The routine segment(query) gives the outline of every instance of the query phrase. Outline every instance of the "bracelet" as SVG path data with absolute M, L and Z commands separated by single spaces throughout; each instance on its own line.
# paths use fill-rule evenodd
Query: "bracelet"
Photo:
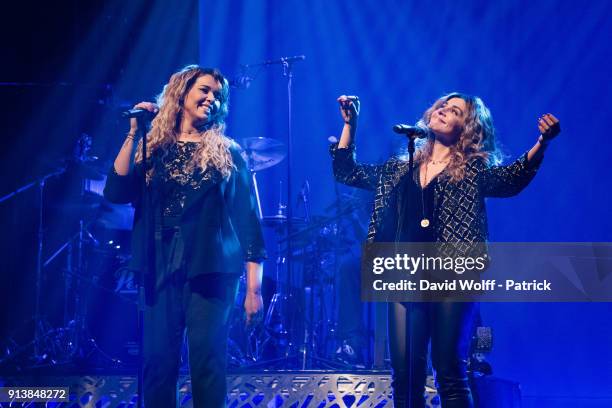
M 550 141 L 551 140 L 547 140 L 542 136 L 544 135 L 540 135 L 538 139 L 538 143 L 544 146 L 547 146 Z
M 126 138 L 131 140 L 134 141 L 135 139 L 135 133 L 128 133 L 126 136 Z

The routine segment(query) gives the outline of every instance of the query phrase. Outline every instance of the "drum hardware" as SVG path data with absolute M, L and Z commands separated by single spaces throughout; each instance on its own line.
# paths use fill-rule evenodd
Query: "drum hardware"
M 263 216 L 256 175 L 257 172 L 273 166 L 281 162 L 284 158 L 286 154 L 285 147 L 282 142 L 273 139 L 261 137 L 252 137 L 243 139 L 241 154 L 247 164 L 252 180 L 254 193 L 256 200 L 258 216 L 261 220 Z
M 273 295 L 262 325 L 258 327 L 245 328 L 242 311 L 246 286 L 243 278 L 240 283 L 240 289 L 231 319 L 228 351 L 229 355 L 229 364 L 242 367 L 267 364 L 270 360 L 262 361 L 264 357 L 264 350 L 271 347 L 286 350 L 288 346 L 288 334 L 284 310 L 289 300 L 280 278 L 281 270 L 285 264 L 285 256 L 278 250 L 277 255 L 275 272 L 276 278 L 276 291 Z M 271 228 L 277 235 L 283 236 L 288 224 L 303 225 L 303 220 L 293 219 L 290 223 L 284 212 L 286 208 L 279 196 L 278 213 L 271 216 L 263 216 L 256 175 L 257 172 L 271 167 L 281 162 L 287 153 L 284 144 L 274 139 L 260 137 L 244 138 L 241 147 L 242 155 L 250 172 L 256 201 L 258 216 L 264 228 Z
M 334 349 L 327 346 L 326 341 L 334 335 L 335 323 L 330 319 L 329 304 L 334 296 L 329 296 L 329 290 L 334 287 L 333 265 L 334 248 L 340 243 L 344 249 L 353 243 L 340 231 L 339 220 L 334 217 L 320 216 L 311 216 L 308 204 L 309 185 L 305 182 L 298 198 L 304 203 L 305 218 L 294 217 L 291 224 L 282 210 L 287 207 L 279 199 L 278 214 L 262 217 L 262 225 L 275 231 L 277 247 L 276 268 L 276 291 L 273 295 L 263 323 L 263 329 L 253 333 L 255 339 L 250 350 L 241 356 L 231 356 L 235 361 L 250 361 L 249 367 L 275 367 L 305 369 L 310 368 L 346 368 L 346 366 L 331 359 Z M 295 242 L 291 249 L 291 257 L 299 263 L 298 268 L 302 268 L 299 284 L 290 281 L 284 272 L 289 249 L 288 240 Z M 277 350 L 276 357 L 266 356 L 264 351 L 272 347 Z M 293 228 L 288 232 L 289 223 Z M 297 316 L 297 321 L 289 316 Z
M 86 310 L 89 288 L 96 285 L 95 277 L 91 277 L 87 274 L 85 258 L 85 247 L 95 248 L 101 244 L 90 230 L 94 221 L 86 221 L 86 216 L 99 209 L 100 198 L 89 193 L 86 188 L 89 179 L 100 180 L 103 174 L 94 167 L 97 158 L 89 154 L 91 147 L 91 138 L 86 134 L 82 134 L 76 144 L 71 158 L 63 161 L 63 167 L 38 179 L 1 199 L 1 202 L 37 184 L 40 190 L 39 199 L 38 240 L 35 296 L 34 331 L 33 340 L 20 348 L 7 359 L 2 359 L 2 363 L 15 359 L 33 349 L 28 363 L 35 367 L 82 362 L 94 355 L 102 356 L 106 361 L 115 361 L 98 348 L 95 340 L 88 333 L 86 322 L 87 317 Z M 43 195 L 46 180 L 64 174 L 77 177 L 80 181 L 78 201 L 70 202 L 54 207 L 78 215 L 79 229 L 52 254 L 47 260 L 43 262 L 42 255 L 44 240 L 43 217 Z M 66 253 L 66 264 L 63 270 L 64 278 L 64 286 L 63 327 L 55 328 L 48 324 L 41 311 L 41 294 L 44 269 L 62 254 Z M 71 291 L 74 291 L 74 315 L 70 316 L 68 299 Z
M 279 163 L 285 158 L 287 153 L 285 145 L 281 142 L 275 139 L 260 137 L 250 137 L 242 140 L 242 151 L 241 153 L 250 170 L 256 172 L 272 167 Z
M 254 75 L 250 76 L 248 70 L 255 68 L 260 69 L 275 65 L 280 65 L 283 69 L 283 75 L 287 81 L 287 141 L 286 145 L 287 147 L 285 156 L 287 160 L 286 175 L 286 188 L 287 192 L 286 197 L 293 199 L 292 186 L 292 171 L 293 169 L 292 156 L 293 143 L 292 138 L 292 98 L 293 76 L 293 65 L 298 62 L 302 61 L 306 58 L 302 55 L 293 57 L 285 57 L 275 60 L 270 60 L 259 63 L 243 65 L 244 72 L 242 73 L 243 78 L 254 78 Z M 288 283 L 292 281 L 292 259 L 291 240 L 287 242 L 289 248 L 284 257 L 285 258 L 283 263 Z M 291 233 L 293 217 L 293 209 L 291 205 L 288 205 L 285 210 L 287 217 L 287 234 Z M 247 143 L 248 147 L 254 147 L 255 141 L 253 144 Z M 291 293 L 286 294 L 291 298 Z M 267 150 L 275 150 L 271 148 Z M 264 165 L 268 164 L 265 161 Z

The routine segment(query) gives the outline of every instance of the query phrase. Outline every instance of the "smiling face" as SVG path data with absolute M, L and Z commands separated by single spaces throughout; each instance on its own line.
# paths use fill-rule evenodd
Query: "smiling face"
M 458 97 L 454 97 L 444 102 L 436 109 L 432 113 L 428 125 L 432 132 L 436 135 L 436 139 L 446 144 L 451 144 L 456 143 L 464 126 L 468 111 L 467 103 L 462 99 Z
M 213 111 L 213 105 L 220 103 L 222 84 L 211 75 L 206 74 L 198 77 L 184 99 L 182 113 L 183 111 L 183 120 L 195 126 L 203 125 L 211 119 Z

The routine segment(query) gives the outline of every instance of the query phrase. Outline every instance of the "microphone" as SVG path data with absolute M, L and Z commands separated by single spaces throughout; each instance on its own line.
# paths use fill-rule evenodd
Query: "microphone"
M 209 118 L 215 115 L 219 112 L 221 105 L 221 101 L 217 99 L 215 99 L 213 103 L 210 107 L 209 115 Z
M 157 112 L 152 112 L 148 110 L 135 108 L 136 109 L 132 109 L 122 112 L 121 116 L 128 119 L 131 118 L 150 120 L 151 120 L 156 116 Z
M 127 119 L 132 118 L 140 119 L 151 120 L 156 116 L 158 112 L 152 112 L 148 110 L 144 109 L 135 108 L 122 112 L 122 117 Z M 213 102 L 214 103 L 210 106 L 209 117 L 213 116 L 219 112 L 221 106 L 221 102 L 218 99 Z
M 411 138 L 426 138 L 429 132 L 426 128 L 418 126 L 414 126 L 403 124 L 398 124 L 393 127 L 393 131 L 396 133 L 405 135 Z
M 242 64 L 241 66 L 246 69 L 255 67 L 272 65 L 279 64 L 283 65 L 284 64 L 294 63 L 300 61 L 302 61 L 306 59 L 305 55 L 295 55 L 297 56 L 283 57 L 278 59 L 272 60 L 268 60 L 261 63 L 251 64 Z

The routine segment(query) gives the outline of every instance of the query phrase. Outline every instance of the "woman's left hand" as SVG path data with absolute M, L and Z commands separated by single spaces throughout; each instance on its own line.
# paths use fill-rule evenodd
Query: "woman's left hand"
M 549 113 L 541 116 L 538 120 L 538 128 L 541 135 L 544 141 L 547 142 L 551 140 L 557 136 L 561 132 L 559 121 L 555 116 Z
M 246 321 L 247 326 L 252 325 L 258 324 L 262 320 L 263 314 L 263 300 L 260 291 L 247 290 L 246 296 L 244 304 L 245 311 Z

